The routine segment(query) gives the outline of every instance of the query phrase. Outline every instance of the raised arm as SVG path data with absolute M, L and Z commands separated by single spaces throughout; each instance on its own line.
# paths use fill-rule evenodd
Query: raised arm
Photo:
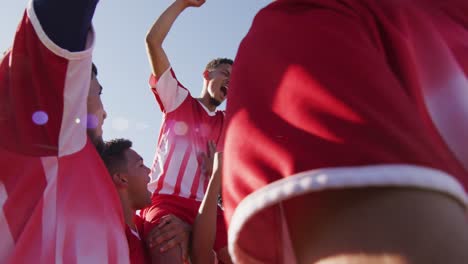
M 191 259 L 193 264 L 204 263 L 214 263 L 216 257 L 213 250 L 216 235 L 217 213 L 218 207 L 217 202 L 221 187 L 222 161 L 222 153 L 218 153 L 214 154 L 216 148 L 213 143 L 210 143 L 209 159 L 214 159 L 213 166 L 213 172 L 205 195 L 194 223 L 192 231 L 192 242 Z
M 96 6 L 99 0 L 69 0 L 65 1 L 61 0 L 33 0 L 34 8 L 42 27 L 49 38 L 60 47 L 73 52 L 76 51 L 81 51 L 85 49 L 88 31 L 89 31 Z
M 199 7 L 205 3 L 205 0 L 176 0 L 172 5 L 168 7 L 152 26 L 146 36 L 146 44 L 148 56 L 153 73 L 157 79 L 167 70 L 170 64 L 162 45 L 169 31 L 177 18 L 186 8 L 191 6 L 195 7 Z

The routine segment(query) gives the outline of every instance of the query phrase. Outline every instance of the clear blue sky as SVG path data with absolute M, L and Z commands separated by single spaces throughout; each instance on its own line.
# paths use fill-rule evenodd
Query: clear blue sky
M 94 60 L 99 69 L 99 79 L 104 88 L 103 101 L 108 115 L 104 127 L 104 140 L 120 137 L 131 139 L 134 143 L 134 147 L 143 157 L 147 166 L 151 165 L 159 132 L 162 115 L 147 84 L 150 71 L 144 44 L 145 34 L 154 21 L 173 0 L 141 0 L 135 1 L 109 0 L 100 2 L 95 15 L 94 24 L 97 34 L 97 40 L 94 52 Z M 179 17 L 165 42 L 165 48 L 172 65 L 182 83 L 196 96 L 200 95 L 202 84 L 202 74 L 204 67 L 209 60 L 216 57 L 229 57 L 234 58 L 239 44 L 249 29 L 255 14 L 272 0 L 209 0 L 200 8 L 190 8 Z M 28 0 L 4 0 L 0 12 L 0 53 L 11 45 L 15 30 Z

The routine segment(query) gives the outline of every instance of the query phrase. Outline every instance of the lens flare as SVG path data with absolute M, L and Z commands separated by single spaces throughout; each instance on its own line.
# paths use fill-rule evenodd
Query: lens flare
M 176 135 L 182 136 L 186 135 L 188 131 L 188 127 L 186 123 L 182 121 L 178 122 L 176 122 L 174 126 L 174 131 Z
M 204 124 L 201 124 L 199 128 L 199 133 L 203 136 L 208 136 L 210 134 L 211 130 L 211 129 L 208 125 Z
M 119 117 L 112 120 L 112 125 L 113 129 L 117 130 L 118 131 L 124 131 L 128 129 L 129 127 L 129 121 L 127 119 Z
M 87 128 L 89 129 L 93 129 L 97 128 L 99 121 L 96 115 L 92 114 L 88 114 L 87 117 Z
M 137 123 L 136 125 L 136 129 L 139 130 L 144 130 L 149 128 L 150 126 L 148 124 L 142 123 Z
M 45 125 L 48 121 L 48 114 L 43 111 L 37 111 L 33 113 L 32 117 L 32 121 L 37 125 Z

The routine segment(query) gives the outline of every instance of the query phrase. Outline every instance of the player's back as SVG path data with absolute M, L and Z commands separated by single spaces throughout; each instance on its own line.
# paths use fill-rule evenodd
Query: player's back
M 464 131 L 468 131 L 468 106 L 465 102 L 468 95 L 466 75 L 468 71 L 468 22 L 465 16 L 468 3 L 463 1 L 437 1 L 433 0 L 403 1 L 350 0 L 344 1 L 312 0 L 281 0 L 273 3 L 258 13 L 252 28 L 240 47 L 231 83 L 232 89 L 227 107 L 228 127 L 226 138 L 226 153 L 228 177 L 241 179 L 244 174 L 255 175 L 259 181 L 256 186 L 245 186 L 251 191 L 270 182 L 311 170 L 329 168 L 393 164 L 407 164 L 435 168 L 453 176 L 467 188 L 468 144 L 464 137 Z M 249 172 L 242 172 L 237 168 L 245 162 Z M 359 179 L 360 184 L 367 184 L 367 180 Z M 379 176 L 378 183 L 385 184 Z
M 217 144 L 218 148 L 222 148 L 224 128 L 224 113 L 220 111 L 211 112 L 200 102 L 191 96 L 187 89 L 179 83 L 173 70 L 169 68 L 157 81 L 153 76 L 150 80 L 150 85 L 164 114 L 156 152 L 150 176 L 149 189 L 156 195 L 160 194 L 173 195 L 202 201 L 210 177 L 202 168 L 202 161 L 199 155 L 207 151 L 208 141 L 212 140 Z
M 455 174 L 465 174 L 468 169 L 468 143 L 464 138 L 465 131 L 468 131 L 468 79 L 468 16 L 468 1 L 449 1 L 425 0 L 401 1 L 383 0 L 385 1 L 364 0 L 365 6 L 371 10 L 370 15 L 375 19 L 375 23 L 369 23 L 378 46 L 391 70 L 414 105 L 418 115 L 424 121 L 433 144 L 448 147 L 449 151 L 438 149 L 438 153 L 446 152 L 441 159 L 451 159 L 453 164 L 457 158 L 465 171 L 452 167 Z M 466 178 L 461 180 L 468 187 Z

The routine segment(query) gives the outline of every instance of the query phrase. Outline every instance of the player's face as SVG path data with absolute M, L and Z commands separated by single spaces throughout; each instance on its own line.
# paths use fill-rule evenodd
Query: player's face
M 208 92 L 214 105 L 217 106 L 223 102 L 226 98 L 228 93 L 229 83 L 232 67 L 230 64 L 220 64 L 216 69 L 209 72 L 208 75 L 209 80 L 208 85 Z
M 133 150 L 129 148 L 125 153 L 127 161 L 128 185 L 128 194 L 134 210 L 142 209 L 151 204 L 151 194 L 148 189 L 148 184 L 150 179 L 149 175 L 150 173 L 150 169 L 144 165 L 143 160 L 140 155 Z
M 104 120 L 107 116 L 107 114 L 103 106 L 101 99 L 102 88 L 93 72 L 92 74 L 89 91 L 87 99 L 87 112 L 88 110 L 87 122 L 88 134 L 93 142 L 97 146 L 102 143 L 102 138 L 103 130 L 102 128 Z

